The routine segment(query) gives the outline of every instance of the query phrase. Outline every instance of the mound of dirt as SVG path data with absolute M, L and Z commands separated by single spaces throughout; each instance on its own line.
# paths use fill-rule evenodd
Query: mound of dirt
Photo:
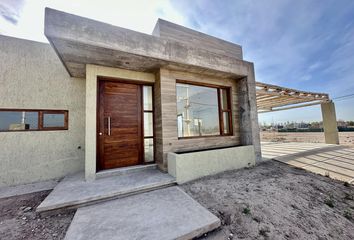
M 354 239 L 354 186 L 320 176 L 274 161 L 268 161 L 253 168 L 227 172 L 204 178 L 182 185 L 184 190 L 222 220 L 222 227 L 200 239 L 337 239 Z

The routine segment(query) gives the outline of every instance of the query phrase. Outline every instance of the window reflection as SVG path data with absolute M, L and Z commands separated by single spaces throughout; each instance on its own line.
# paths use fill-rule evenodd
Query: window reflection
M 177 105 L 178 137 L 206 136 L 211 135 L 219 135 L 220 133 L 219 119 L 218 100 L 217 88 L 212 88 L 208 87 L 191 85 L 187 84 L 177 83 L 176 87 L 177 95 Z
M 144 137 L 152 137 L 153 135 L 153 113 L 151 112 L 144 112 Z
M 144 99 L 143 98 L 144 107 L 143 105 L 144 110 L 151 110 L 153 109 L 152 102 L 152 86 L 143 86 L 143 97 Z
M 145 162 L 153 162 L 154 160 L 153 142 L 153 139 L 151 138 L 148 138 L 144 139 L 144 150 L 145 158 Z
M 43 116 L 43 126 L 44 128 L 57 127 L 64 127 L 65 125 L 65 115 L 63 114 L 52 114 L 44 113 Z
M 0 131 L 5 131 L 26 130 L 34 130 L 38 129 L 38 112 L 22 111 L 0 111 Z

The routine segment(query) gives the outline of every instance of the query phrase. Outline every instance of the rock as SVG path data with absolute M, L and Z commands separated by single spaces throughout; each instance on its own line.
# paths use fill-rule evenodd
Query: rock
M 31 211 L 32 209 L 32 207 L 26 207 L 22 210 L 25 212 Z
M 232 221 L 232 218 L 230 213 L 226 213 L 224 216 L 224 221 L 226 225 L 230 225 Z

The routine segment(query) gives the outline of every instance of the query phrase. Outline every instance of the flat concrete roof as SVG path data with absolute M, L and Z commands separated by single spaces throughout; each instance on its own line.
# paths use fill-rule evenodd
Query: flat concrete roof
M 208 51 L 207 48 L 199 48 L 194 45 L 184 43 L 180 41 L 174 41 L 170 39 L 141 33 L 104 23 L 55 10 L 46 8 L 45 13 L 45 35 L 53 47 L 69 73 L 73 77 L 85 77 L 85 64 L 92 64 L 148 72 L 153 72 L 162 67 L 166 67 L 175 70 L 180 70 L 224 77 L 239 78 L 248 74 L 249 68 L 253 68 L 253 64 L 239 59 L 241 55 L 238 54 L 234 57 L 228 56 L 219 51 Z M 240 46 L 235 44 L 234 51 Z M 220 44 L 226 45 L 221 40 Z

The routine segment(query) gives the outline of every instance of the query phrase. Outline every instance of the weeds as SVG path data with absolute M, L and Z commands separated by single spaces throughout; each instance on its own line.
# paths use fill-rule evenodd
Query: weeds
M 347 200 L 354 200 L 354 199 L 353 195 L 349 194 L 350 193 L 345 193 L 345 195 L 344 199 Z
M 331 208 L 334 208 L 334 201 L 331 199 L 325 199 L 324 203 Z
M 250 214 L 251 210 L 247 207 L 243 209 L 242 213 L 247 215 Z
M 344 213 L 344 217 L 349 220 L 352 220 L 353 218 L 353 217 L 350 211 L 348 210 L 347 209 Z
M 270 232 L 269 229 L 263 228 L 259 230 L 259 233 L 261 236 L 268 237 L 268 233 Z

